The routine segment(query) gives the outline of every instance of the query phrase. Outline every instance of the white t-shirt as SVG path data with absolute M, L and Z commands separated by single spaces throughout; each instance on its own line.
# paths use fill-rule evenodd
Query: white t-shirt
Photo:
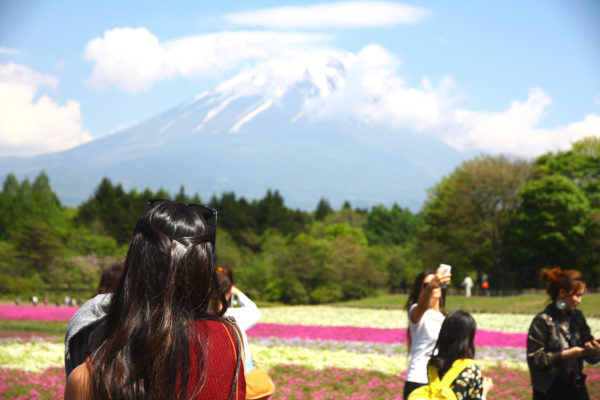
M 417 323 L 412 322 L 410 315 L 417 304 L 413 304 L 409 310 L 409 328 L 412 340 L 411 356 L 407 373 L 406 380 L 412 382 L 428 384 L 427 365 L 433 351 L 445 316 L 440 312 L 430 309 L 425 312 Z

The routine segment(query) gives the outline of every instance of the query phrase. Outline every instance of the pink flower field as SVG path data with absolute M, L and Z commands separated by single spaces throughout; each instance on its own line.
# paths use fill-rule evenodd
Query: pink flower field
M 13 320 L 49 321 L 69 321 L 78 309 L 75 307 L 43 306 L 27 306 L 5 305 L 0 305 L 0 319 Z
M 406 351 L 406 329 L 383 329 L 375 327 L 379 324 L 375 321 L 372 326 L 341 326 L 329 326 L 310 324 L 285 323 L 285 319 L 276 323 L 260 323 L 248 331 L 251 350 L 256 362 L 269 370 L 277 388 L 272 400 L 381 399 L 401 399 L 407 362 Z M 63 338 L 31 337 L 31 333 L 25 334 L 1 334 L 12 338 L 0 339 L 0 399 L 62 399 L 64 390 L 64 370 L 60 363 Z M 480 329 L 476 336 L 477 353 L 476 358 L 486 375 L 494 379 L 495 387 L 487 399 L 531 399 L 529 376 L 525 361 L 525 332 L 511 333 Z M 5 320 L 50 321 L 68 321 L 77 308 L 57 307 L 9 306 L 1 305 L 0 310 L 0 324 Z M 587 383 L 591 398 L 600 398 L 600 365 L 588 366 L 584 369 L 588 376 Z M 296 309 L 291 307 L 281 310 L 292 316 Z M 315 314 L 325 308 L 314 307 Z M 510 321 L 512 317 L 497 315 Z M 326 320 L 317 316 L 316 320 Z
M 0 398 L 5 399 L 26 400 L 49 399 L 62 399 L 64 393 L 65 379 L 63 367 L 53 367 L 39 373 L 29 373 L 16 369 L 0 368 Z
M 266 337 L 295 338 L 301 338 L 313 340 L 363 341 L 372 342 L 392 343 L 397 342 L 406 343 L 407 338 L 406 329 L 385 329 L 344 326 L 283 325 L 279 324 L 265 324 L 259 323 L 248 333 L 249 337 L 261 338 Z M 24 306 L 0 305 L 0 319 L 15 320 L 50 321 L 68 321 L 78 309 L 74 307 L 38 306 Z M 503 347 L 525 347 L 526 333 L 506 333 L 482 330 L 478 330 L 475 339 L 476 346 Z
M 261 338 L 271 337 L 288 338 L 297 338 L 315 340 L 360 341 L 372 342 L 393 343 L 395 342 L 406 343 L 407 339 L 407 333 L 406 329 L 386 329 L 340 326 L 331 327 L 323 326 L 299 325 L 258 324 L 248 332 L 248 337 Z M 526 334 L 516 333 L 507 333 L 482 330 L 478 330 L 476 334 L 475 341 L 476 346 L 501 347 L 513 347 L 524 348 L 526 341 Z
M 270 373 L 277 388 L 272 400 L 401 400 L 405 374 L 391 375 L 375 371 L 356 369 L 328 368 L 317 370 L 307 368 L 300 365 L 277 365 L 271 369 Z M 38 373 L 25 373 L 0 367 L 0 398 L 5 399 L 32 400 L 45 399 L 62 399 L 64 390 L 64 370 L 60 367 L 54 367 Z M 531 395 L 528 389 L 529 377 L 527 371 L 518 371 L 503 367 L 487 369 L 486 374 L 494 379 L 495 385 L 493 392 L 488 396 L 490 400 L 500 399 L 529 400 Z M 600 393 L 600 368 L 589 368 L 585 371 L 588 375 L 587 384 L 592 400 Z

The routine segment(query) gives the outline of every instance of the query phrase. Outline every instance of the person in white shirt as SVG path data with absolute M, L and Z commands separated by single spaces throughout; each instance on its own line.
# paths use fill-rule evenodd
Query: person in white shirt
M 254 302 L 249 298 L 240 290 L 234 285 L 233 272 L 225 267 L 217 267 L 217 278 L 222 290 L 230 304 L 224 315 L 234 317 L 237 324 L 241 331 L 244 349 L 245 359 L 245 372 L 249 373 L 254 367 L 248 343 L 246 331 L 253 327 L 258 321 L 260 317 L 260 311 Z M 233 301 L 235 298 L 240 307 L 233 307 Z
M 471 290 L 474 285 L 472 278 L 470 276 L 466 276 L 461 284 L 465 289 L 465 293 L 466 297 L 471 297 Z
M 450 282 L 451 276 L 449 272 L 438 270 L 438 272 L 424 271 L 416 277 L 405 307 L 408 311 L 409 324 L 408 335 L 408 343 L 410 351 L 410 360 L 404 388 L 404 400 L 414 390 L 419 387 L 428 384 L 427 365 L 435 346 L 444 317 L 445 290 L 441 288 Z

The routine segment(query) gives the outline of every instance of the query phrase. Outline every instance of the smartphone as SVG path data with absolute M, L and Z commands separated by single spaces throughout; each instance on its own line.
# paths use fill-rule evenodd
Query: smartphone
M 437 270 L 443 274 L 447 274 L 451 273 L 451 266 L 446 264 L 440 264 Z

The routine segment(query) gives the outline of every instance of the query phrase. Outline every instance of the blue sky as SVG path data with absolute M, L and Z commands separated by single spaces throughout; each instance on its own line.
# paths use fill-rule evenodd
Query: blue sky
M 426 134 L 435 135 L 458 150 L 513 154 L 528 157 L 565 147 L 580 137 L 600 134 L 600 2 L 592 0 L 348 2 L 229 1 L 225 2 L 169 1 L 29 1 L 3 0 L 0 4 L 0 155 L 33 155 L 66 149 L 140 122 L 212 88 L 246 70 L 259 68 L 276 60 L 291 62 L 301 53 L 306 59 L 331 50 L 349 59 L 359 59 L 365 74 L 358 74 L 367 97 L 376 92 L 385 98 L 386 110 L 369 114 L 369 118 L 399 125 L 409 120 Z

